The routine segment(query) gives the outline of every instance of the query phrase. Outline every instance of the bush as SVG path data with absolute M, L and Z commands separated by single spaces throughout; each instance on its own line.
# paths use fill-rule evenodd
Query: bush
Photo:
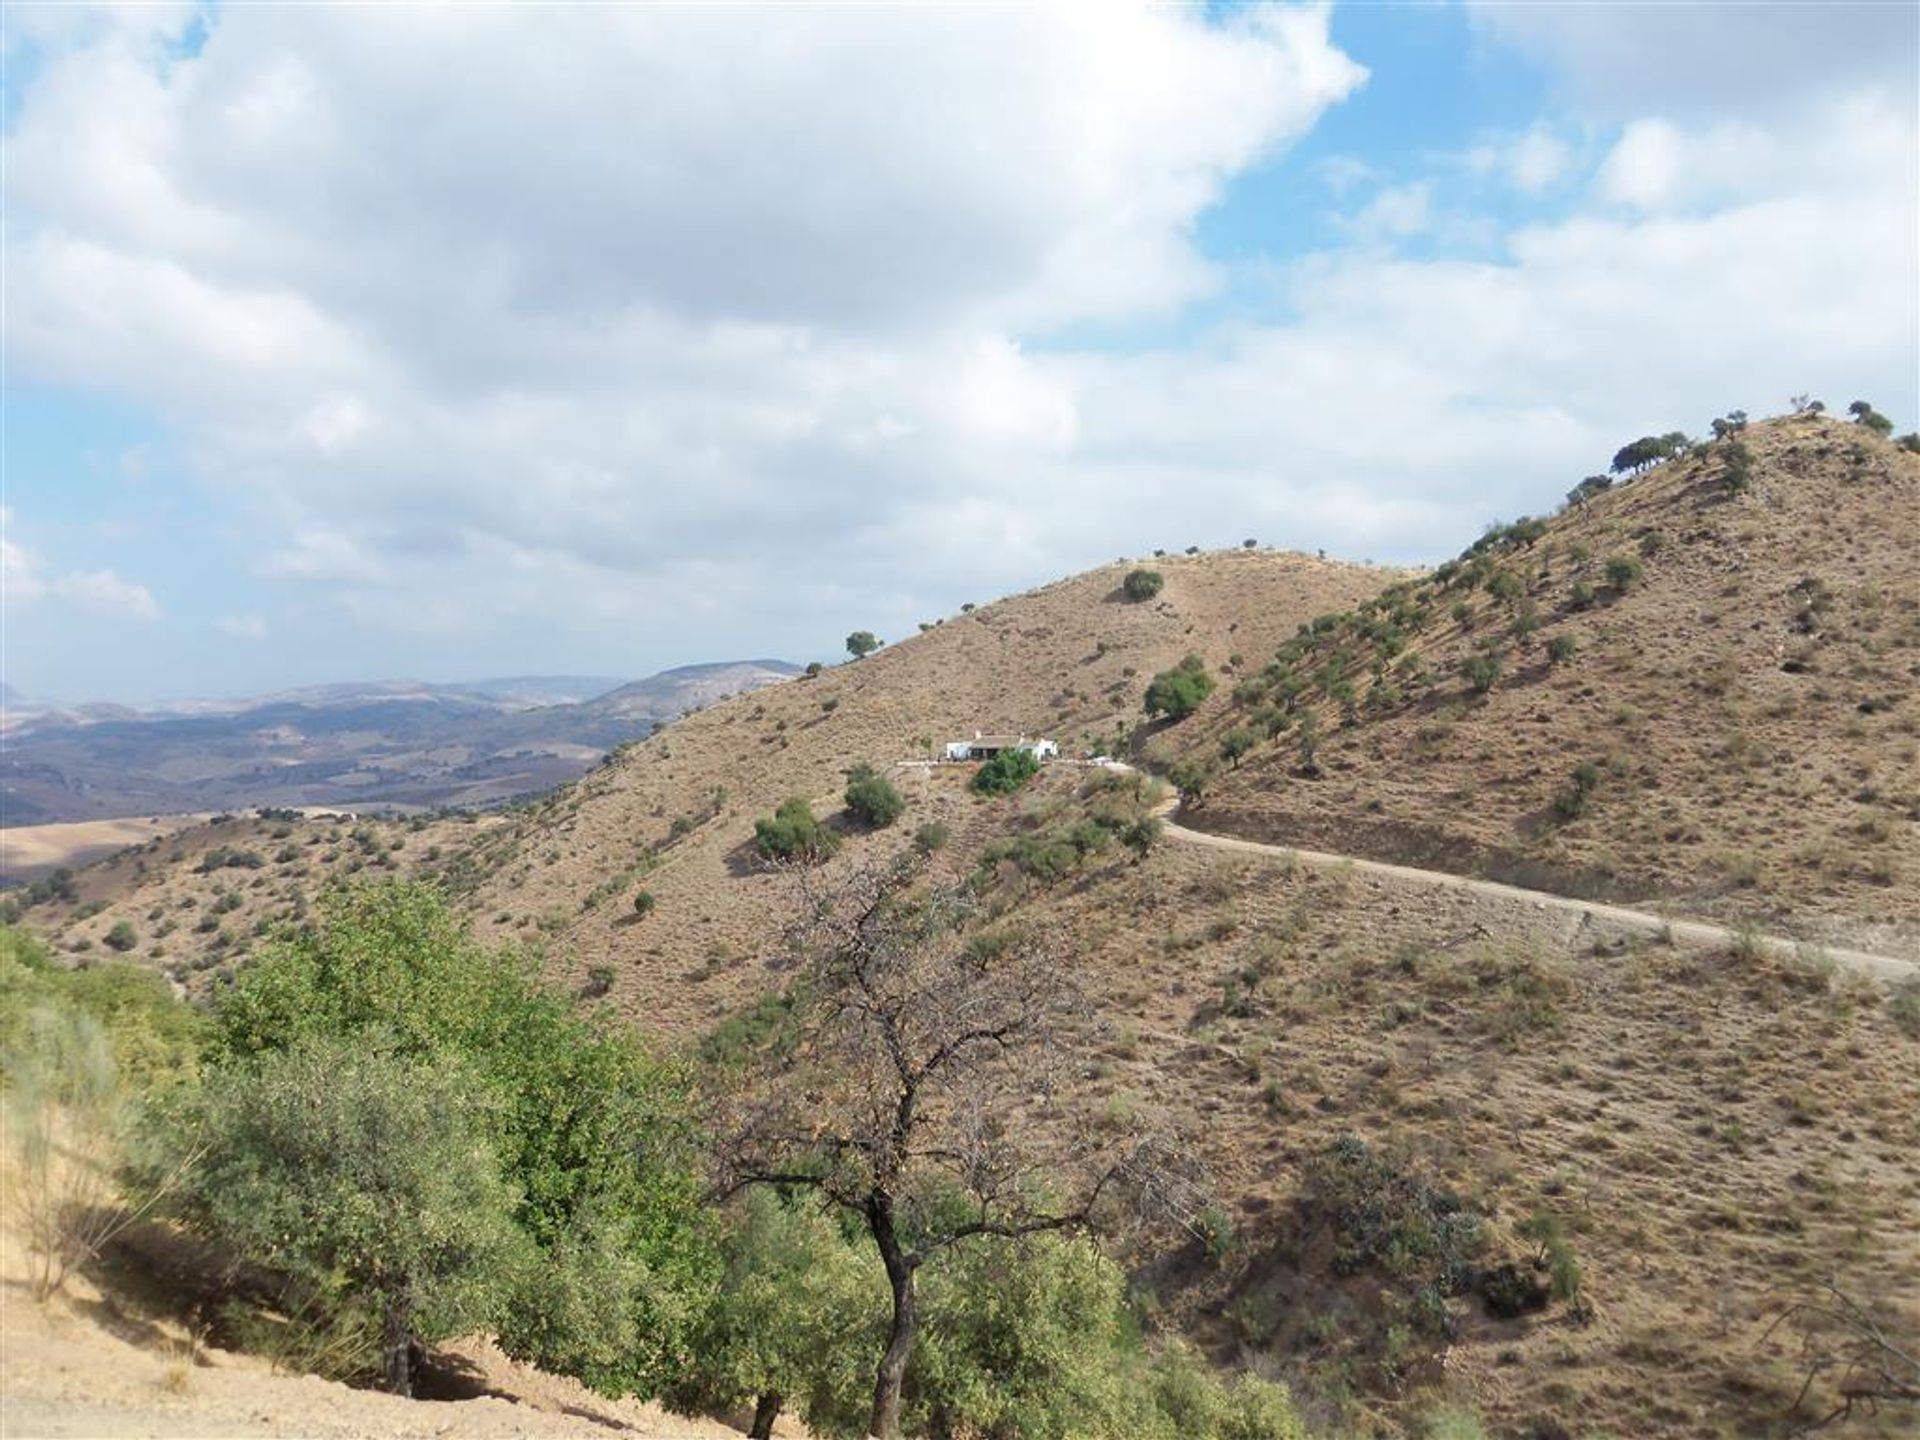
M 1490 691 L 1501 672 L 1501 661 L 1499 655 L 1489 652 L 1478 652 L 1467 657 L 1461 664 L 1461 673 L 1475 694 L 1484 694 Z
M 809 801 L 804 796 L 794 796 L 782 802 L 773 816 L 755 820 L 755 844 L 761 855 L 769 859 L 813 862 L 831 857 L 838 849 L 839 837 L 821 824 L 812 812 Z
M 1546 645 L 1546 651 L 1549 661 L 1555 665 L 1564 664 L 1574 658 L 1577 650 L 1577 642 L 1573 636 L 1563 634 L 1550 637 Z
M 944 848 L 949 842 L 951 835 L 950 828 L 942 822 L 931 821 L 921 825 L 916 829 L 913 839 L 914 847 L 923 855 L 930 855 Z
M 1644 574 L 1642 562 L 1635 556 L 1613 556 L 1606 561 L 1604 571 L 1609 585 L 1617 592 L 1624 593 L 1640 580 Z
M 1590 609 L 1596 603 L 1597 595 L 1594 587 L 1590 582 L 1583 580 L 1576 580 L 1571 588 L 1570 596 L 1572 608 L 1576 610 Z
M 1566 787 L 1557 794 L 1552 803 L 1554 812 L 1560 819 L 1569 821 L 1586 815 L 1590 811 L 1592 794 L 1597 789 L 1601 776 L 1600 768 L 1591 762 L 1583 762 L 1574 769 Z
M 848 635 L 844 646 L 855 659 L 861 659 L 881 648 L 883 642 L 870 631 L 860 630 Z
M 109 948 L 121 953 L 132 950 L 138 943 L 137 933 L 130 922 L 123 919 L 113 925 L 104 938 L 104 942 Z
M 1216 683 L 1197 654 L 1189 654 L 1175 668 L 1157 673 L 1149 683 L 1144 700 L 1145 713 L 1151 718 L 1164 715 L 1171 720 L 1180 720 L 1196 711 L 1213 692 Z
M 1240 760 L 1255 747 L 1255 737 L 1253 733 L 1245 729 L 1237 728 L 1226 733 L 1220 741 L 1220 751 L 1223 758 L 1236 768 Z
M 848 772 L 848 782 L 844 795 L 845 809 L 856 821 L 871 828 L 881 828 L 892 824 L 904 811 L 907 803 L 896 787 L 869 765 L 859 763 Z
M 657 906 L 656 898 L 652 892 L 642 888 L 633 896 L 632 907 L 633 913 L 643 918 L 652 914 Z
M 989 795 L 1004 795 L 1017 790 L 1040 771 L 1040 761 L 1031 751 L 1022 749 L 1002 750 L 985 762 L 972 778 L 971 788 L 978 793 Z
M 1123 582 L 1122 589 L 1128 599 L 1135 602 L 1144 602 L 1157 596 L 1163 588 L 1164 578 L 1159 572 L 1141 567 L 1128 573 Z

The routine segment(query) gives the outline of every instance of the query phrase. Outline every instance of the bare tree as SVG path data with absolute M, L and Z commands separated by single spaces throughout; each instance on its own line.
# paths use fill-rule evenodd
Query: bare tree
M 1802 1434 L 1854 1417 L 1856 1410 L 1875 1415 L 1882 1406 L 1920 1408 L 1920 1355 L 1889 1335 L 1885 1321 L 1830 1280 L 1822 1283 L 1818 1297 L 1795 1301 L 1774 1318 L 1761 1337 L 1763 1343 L 1785 1324 L 1799 1333 L 1806 1376 L 1788 1412 L 1798 1412 L 1818 1381 L 1831 1380 L 1836 1396 L 1833 1407 L 1802 1425 Z
M 758 1184 L 804 1185 L 861 1220 L 879 1252 L 892 1291 L 889 1339 L 876 1370 L 869 1434 L 884 1440 L 899 1437 L 904 1376 L 918 1333 L 915 1280 L 924 1263 L 947 1248 L 979 1236 L 1020 1236 L 1128 1219 L 1170 1220 L 1191 1227 L 1204 1195 L 1166 1143 L 1148 1134 L 1103 1140 L 1069 1124 L 1059 1096 L 1086 1028 L 1086 1009 L 1060 951 L 1039 937 L 982 931 L 976 903 L 964 890 L 919 887 L 916 865 L 856 869 L 828 891 L 816 872 L 798 871 L 805 918 L 796 935 L 796 1009 L 785 1041 L 772 1047 L 743 1092 L 722 1157 L 722 1191 Z

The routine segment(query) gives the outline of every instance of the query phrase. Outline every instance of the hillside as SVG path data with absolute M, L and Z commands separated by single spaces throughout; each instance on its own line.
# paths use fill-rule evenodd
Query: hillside
M 1470 1406 L 1497 1436 L 1604 1435 L 1782 1434 L 1804 1372 L 1795 1334 L 1763 1335 L 1783 1306 L 1831 1277 L 1902 1336 L 1920 1333 L 1914 1061 L 1920 1041 L 1920 984 L 1880 985 L 1806 954 L 1683 947 L 1535 904 L 1163 839 L 1144 855 L 1076 836 L 1102 807 L 1151 803 L 1134 779 L 1063 763 L 1001 800 L 972 794 L 969 765 L 895 764 L 906 814 L 871 834 L 839 812 L 848 767 L 906 761 L 977 730 L 1054 736 L 1070 755 L 1117 748 L 1158 764 L 1216 757 L 1223 736 L 1291 710 L 1289 722 L 1199 785 L 1182 824 L 1568 886 L 1762 913 L 1898 945 L 1912 896 L 1846 865 L 1801 871 L 1776 858 L 1910 792 L 1914 606 L 1891 538 L 1851 519 L 1913 503 L 1914 462 L 1854 430 L 1799 420 L 1752 428 L 1753 485 L 1728 497 L 1711 454 L 1666 465 L 1430 577 L 1254 551 L 1152 559 L 1165 587 L 1144 602 L 1124 596 L 1125 562 L 968 611 L 878 654 L 691 713 L 543 799 L 486 819 L 382 824 L 261 818 L 197 827 L 85 871 L 26 917 L 77 959 L 98 951 L 119 919 L 137 928 L 132 956 L 166 964 L 190 987 L 243 958 L 258 927 L 297 916 L 327 879 L 394 872 L 439 878 L 487 933 L 539 946 L 555 975 L 672 1046 L 689 1049 L 780 983 L 768 962 L 797 895 L 752 852 L 753 820 L 798 793 L 846 836 L 833 871 L 903 848 L 930 824 L 945 827 L 934 869 L 977 879 L 996 911 L 1057 938 L 1094 1005 L 1100 1058 L 1058 1102 L 1082 1133 L 1152 1116 L 1182 1134 L 1213 1177 L 1219 1217 L 1210 1249 L 1133 1257 L 1153 1323 L 1196 1336 L 1219 1362 L 1287 1376 L 1330 1434 L 1420 1435 L 1435 1408 Z M 1576 1256 L 1569 1292 L 1519 1316 L 1471 1293 L 1436 1313 L 1417 1276 L 1336 1259 L 1329 1236 L 1329 1157 L 1360 1154 L 1384 1191 L 1470 1214 L 1490 1257 Z M 1318 632 L 1357 649 L 1361 622 L 1406 616 L 1405 641 L 1383 667 L 1402 699 L 1370 701 L 1371 661 L 1356 657 L 1318 694 L 1327 654 L 1284 703 L 1271 658 L 1302 666 L 1315 617 L 1363 610 Z M 1763 862 L 1739 892 L 1715 887 L 1696 858 L 1715 849 L 1645 819 L 1658 806 L 1694 817 L 1707 836 L 1768 824 Z M 1149 678 L 1194 652 L 1222 686 L 1191 718 L 1139 728 Z M 1542 831 L 1525 827 L 1600 737 L 1611 737 L 1589 810 Z M 1483 696 L 1457 677 L 1477 638 L 1499 633 L 1506 663 Z M 1727 726 L 1803 767 L 1724 766 Z M 1775 609 L 1801 578 L 1820 581 L 1811 629 Z M 1899 877 L 1912 860 L 1910 817 L 1873 844 Z M 1301 715 L 1319 717 L 1318 779 L 1299 774 Z M 1854 789 L 1789 805 L 1784 787 L 1837 776 Z M 1634 863 L 1599 878 L 1591 855 L 1625 837 Z M 1638 558 L 1638 579 L 1607 585 L 1607 559 Z M 1524 644 L 1511 630 L 1531 600 L 1539 620 Z M 1724 653 L 1714 694 L 1691 678 Z M 1546 642 L 1565 633 L 1574 653 L 1549 665 Z M 1336 685 L 1356 675 L 1350 719 Z M 1899 1434 L 1897 1415 L 1857 1433 Z
M 1309 614 L 1358 602 L 1391 576 L 1375 569 L 1284 553 L 1245 551 L 1153 560 L 1166 585 L 1151 602 L 1131 603 L 1118 589 L 1130 564 L 1116 564 L 966 612 L 870 657 L 690 715 L 480 839 L 456 879 L 485 926 L 502 933 L 545 934 L 581 977 L 603 964 L 617 973 L 612 1002 L 668 1034 L 711 1024 L 760 988 L 760 976 L 740 970 L 766 943 L 769 919 L 786 905 L 791 882 L 765 871 L 752 857 L 753 820 L 796 793 L 825 803 L 821 812 L 838 811 L 847 768 L 857 763 L 889 764 L 978 731 L 1052 736 L 1069 752 L 1111 747 L 1135 723 L 1147 675 L 1200 645 L 1220 664 L 1234 653 L 1267 651 Z M 966 796 L 963 773 L 921 771 L 903 782 L 914 802 L 909 821 L 873 844 L 900 845 L 912 827 L 937 818 L 978 845 L 1006 824 L 1003 816 Z M 641 879 L 659 902 L 655 915 L 637 925 L 628 904 Z
M 1147 744 L 1150 754 L 1209 762 L 1215 770 L 1189 814 L 1200 828 L 1440 869 L 1483 873 L 1565 893 L 1670 903 L 1679 911 L 1797 926 L 1810 937 L 1920 954 L 1920 593 L 1913 556 L 1920 531 L 1920 459 L 1855 425 L 1811 416 L 1755 424 L 1740 437 L 1752 459 L 1745 489 L 1730 486 L 1726 443 L 1658 466 L 1543 521 L 1496 535 L 1455 562 L 1344 617 L 1328 616 L 1286 651 Z M 1219 747 L 1234 733 L 1249 752 L 1229 761 Z

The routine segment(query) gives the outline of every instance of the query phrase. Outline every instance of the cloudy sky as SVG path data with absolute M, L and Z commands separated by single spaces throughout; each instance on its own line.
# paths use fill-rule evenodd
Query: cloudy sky
M 246 693 L 319 680 L 576 672 L 633 675 L 700 658 L 832 656 L 853 627 L 898 638 L 920 621 L 1120 555 L 1244 539 L 1386 561 L 1449 555 L 1493 519 L 1546 508 L 1631 436 L 1782 409 L 1792 393 L 1874 400 L 1904 431 L 1920 420 L 1915 6 L 1903 4 L 1084 6 L 36 6 L 11 0 L 4 12 L 5 680 L 28 695 L 70 699 Z

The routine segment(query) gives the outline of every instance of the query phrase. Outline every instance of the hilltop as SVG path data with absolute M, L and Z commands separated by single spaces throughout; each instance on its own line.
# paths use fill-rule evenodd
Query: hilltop
M 1798 927 L 1808 937 L 1920 953 L 1920 596 L 1913 556 L 1920 525 L 1920 458 L 1857 425 L 1806 415 L 1762 423 L 1605 488 L 1593 481 L 1554 517 L 1497 528 L 1459 559 L 1345 613 L 1321 616 L 1276 656 L 1263 656 L 1194 715 L 1149 740 L 1148 753 L 1207 767 L 1189 814 L 1199 828 L 1497 878 L 1566 893 L 1670 904 L 1679 911 Z

